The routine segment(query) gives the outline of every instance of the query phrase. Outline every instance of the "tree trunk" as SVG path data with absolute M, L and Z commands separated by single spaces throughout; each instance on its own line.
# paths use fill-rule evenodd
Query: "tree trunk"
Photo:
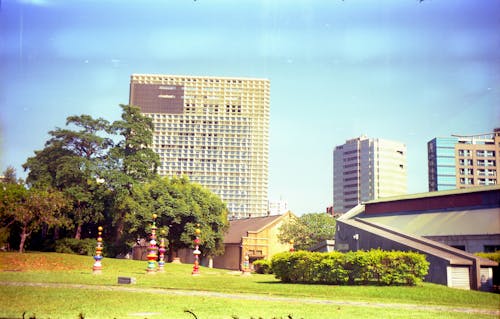
M 120 213 L 120 215 L 117 220 L 115 225 L 116 229 L 115 236 L 115 245 L 117 245 L 117 246 L 121 243 L 123 235 L 124 229 L 124 214 L 122 213 Z
M 79 224 L 77 224 L 75 236 L 75 240 L 76 239 L 80 240 L 81 238 L 81 236 L 82 226 L 80 222 Z
M 30 234 L 26 231 L 26 227 L 23 227 L 21 232 L 20 237 L 19 253 L 23 253 L 24 251 L 24 247 L 26 240 L 29 235 Z
M 55 241 L 59 239 L 59 230 L 60 230 L 59 226 L 55 226 L 57 227 L 54 227 L 54 232 L 53 237 L 54 241 Z
M 171 247 L 169 247 L 168 260 L 170 262 L 171 262 L 175 259 L 174 258 L 178 257 L 178 255 L 177 250 L 176 250 Z

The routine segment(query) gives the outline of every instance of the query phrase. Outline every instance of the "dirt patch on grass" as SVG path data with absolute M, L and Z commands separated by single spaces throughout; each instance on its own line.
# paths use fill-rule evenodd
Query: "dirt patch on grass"
M 65 255 L 59 254 L 50 255 L 44 254 L 30 254 L 8 253 L 2 253 L 0 256 L 0 271 L 9 272 L 46 271 L 63 271 L 80 269 L 81 265 L 78 263 L 74 263 L 67 259 Z

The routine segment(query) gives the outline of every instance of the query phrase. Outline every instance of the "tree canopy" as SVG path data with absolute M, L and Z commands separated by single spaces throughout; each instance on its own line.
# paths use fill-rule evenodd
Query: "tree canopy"
M 58 236 L 79 238 L 94 237 L 98 224 L 105 227 L 104 238 L 109 243 L 105 246 L 110 256 L 128 252 L 137 237 L 147 238 L 153 212 L 158 215 L 157 223 L 165 233 L 172 255 L 180 248 L 191 247 L 194 237 L 194 230 L 200 227 L 203 253 L 207 255 L 218 255 L 223 249 L 223 237 L 228 225 L 226 206 L 219 197 L 198 184 L 191 183 L 187 177 L 178 178 L 158 177 L 159 156 L 151 149 L 153 132 L 152 120 L 142 115 L 138 107 L 130 105 L 120 105 L 122 112 L 121 120 L 111 123 L 101 118 L 95 119 L 88 115 L 71 116 L 67 118 L 66 126 L 49 132 L 50 137 L 44 147 L 27 160 L 23 167 L 28 172 L 26 186 L 20 184 L 9 188 L 9 192 L 2 193 L 3 204 L 0 208 L 0 229 L 11 229 L 14 225 L 24 234 L 21 240 L 23 246 L 30 235 L 40 229 L 41 224 L 45 229 L 54 228 L 54 241 Z
M 14 224 L 19 227 L 20 244 L 19 245 L 19 252 L 23 252 L 26 241 L 31 234 L 44 226 L 49 228 L 57 226 L 68 225 L 71 221 L 62 214 L 68 203 L 63 193 L 56 190 L 50 189 L 44 190 L 36 188 L 26 189 L 23 185 L 17 184 L 7 184 L 0 188 L 0 219 L 3 227 L 8 227 Z
M 297 218 L 293 218 L 285 222 L 279 229 L 278 239 L 283 243 L 288 243 L 293 240 L 295 249 L 300 250 L 307 250 L 322 241 L 326 240 L 335 239 L 336 221 L 332 216 L 325 213 L 308 213 L 310 214 L 305 214 Z
M 186 177 L 180 178 L 159 178 L 148 184 L 144 185 L 142 196 L 143 206 L 143 212 L 147 214 L 157 214 L 160 231 L 164 231 L 171 252 L 170 256 L 174 256 L 179 249 L 192 246 L 195 231 L 196 227 L 202 231 L 200 236 L 203 255 L 219 255 L 223 250 L 223 237 L 228 227 L 227 210 L 225 205 L 220 198 L 198 184 L 190 183 Z M 150 215 L 143 218 L 150 220 Z

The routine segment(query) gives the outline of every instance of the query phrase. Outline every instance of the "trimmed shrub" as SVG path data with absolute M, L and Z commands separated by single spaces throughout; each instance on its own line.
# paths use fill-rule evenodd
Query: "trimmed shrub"
M 271 268 L 271 263 L 269 260 L 261 259 L 259 260 L 257 260 L 252 263 L 254 268 L 255 272 L 261 274 L 270 274 L 272 273 Z
M 289 258 L 292 254 L 293 253 L 287 252 L 283 252 L 277 254 L 272 257 L 271 262 L 271 269 L 277 279 L 279 279 L 284 282 L 291 282 L 290 275 L 291 268 Z
M 384 251 L 379 249 L 375 250 L 343 253 L 335 252 L 324 253 L 300 251 L 294 253 L 286 252 L 275 255 L 271 261 L 271 268 L 277 279 L 286 282 L 334 284 L 341 285 L 347 284 L 408 285 L 415 285 L 423 280 L 424 276 L 428 273 L 429 265 L 424 255 L 412 252 Z
M 55 251 L 59 253 L 65 253 L 92 256 L 95 252 L 97 242 L 96 239 L 86 238 L 88 239 L 83 239 L 79 240 L 74 238 L 65 238 L 56 241 L 55 247 Z

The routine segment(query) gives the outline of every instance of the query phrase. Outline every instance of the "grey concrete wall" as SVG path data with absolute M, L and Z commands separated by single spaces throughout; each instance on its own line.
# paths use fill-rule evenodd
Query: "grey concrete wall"
M 500 246 L 500 234 L 496 235 L 478 235 L 442 236 L 426 236 L 424 237 L 450 246 L 464 246 L 466 251 L 470 253 L 484 252 L 484 245 L 495 246 Z

